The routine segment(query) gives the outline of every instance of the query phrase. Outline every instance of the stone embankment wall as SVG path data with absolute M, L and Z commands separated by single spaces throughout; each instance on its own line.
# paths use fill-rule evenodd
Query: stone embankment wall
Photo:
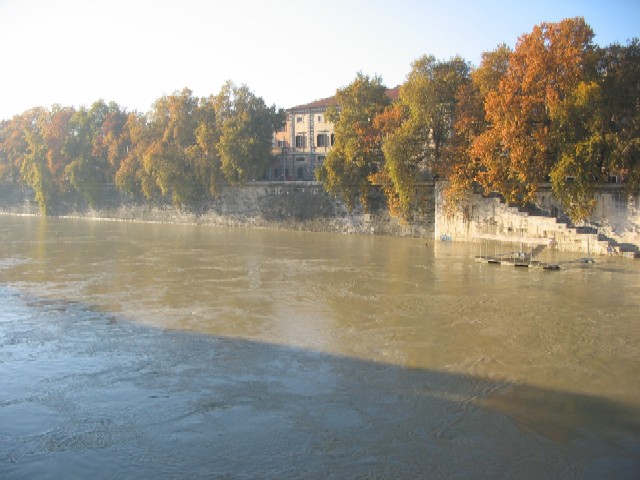
M 317 182 L 254 182 L 240 187 L 224 187 L 216 200 L 187 209 L 178 209 L 168 204 L 161 206 L 137 203 L 123 199 L 99 209 L 69 209 L 58 213 L 63 216 L 78 216 L 87 218 L 166 223 L 201 224 L 222 226 L 271 228 L 352 234 L 423 237 L 433 238 L 435 221 L 433 205 L 435 192 L 433 183 L 421 186 L 430 207 L 426 213 L 415 216 L 412 222 L 405 223 L 391 217 L 379 192 L 372 193 L 372 207 L 370 212 L 364 212 L 360 205 L 350 213 L 343 203 L 325 192 L 321 184 Z M 7 213 L 38 215 L 39 211 L 33 200 L 32 192 L 12 186 L 0 186 L 0 211 Z M 108 196 L 115 197 L 111 191 Z
M 435 233 L 436 239 L 453 241 L 480 242 L 490 239 L 517 242 L 525 240 L 535 243 L 549 243 L 558 250 L 572 252 L 587 252 L 598 254 L 633 252 L 637 252 L 640 245 L 640 192 L 629 196 L 620 185 L 608 185 L 601 188 L 596 196 L 597 206 L 593 215 L 584 225 L 572 226 L 563 220 L 562 205 L 556 200 L 548 186 L 541 186 L 538 192 L 536 203 L 540 210 L 539 214 L 532 214 L 506 204 L 499 198 L 474 195 L 465 203 L 452 211 L 448 210 L 442 194 L 444 184 L 438 184 L 436 188 L 436 216 Z
M 187 209 L 178 209 L 169 204 L 157 205 L 139 203 L 120 197 L 114 189 L 105 193 L 109 206 L 94 210 L 68 207 L 58 215 L 112 220 L 214 225 L 221 226 L 271 228 L 337 233 L 417 237 L 450 241 L 481 242 L 488 238 L 517 242 L 523 239 L 532 239 L 540 243 L 551 243 L 560 250 L 574 252 L 607 253 L 612 245 L 616 251 L 638 251 L 640 244 L 640 192 L 629 197 L 619 185 L 603 186 L 597 196 L 597 207 L 594 214 L 584 226 L 573 227 L 562 221 L 562 206 L 554 197 L 549 186 L 541 186 L 537 196 L 537 204 L 542 215 L 533 215 L 505 204 L 498 198 L 488 198 L 476 195 L 451 213 L 442 198 L 443 184 L 426 183 L 417 187 L 424 200 L 425 211 L 415 215 L 411 222 L 402 222 L 390 216 L 381 192 L 372 192 L 372 211 L 365 213 L 360 205 L 350 213 L 343 203 L 325 192 L 319 182 L 255 182 L 241 187 L 224 187 L 215 200 Z M 33 192 L 13 185 L 0 185 L 0 213 L 39 215 L 39 210 L 33 199 Z

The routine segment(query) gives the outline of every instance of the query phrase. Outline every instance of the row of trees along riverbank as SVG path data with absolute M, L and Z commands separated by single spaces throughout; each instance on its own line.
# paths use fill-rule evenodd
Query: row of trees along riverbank
M 236 184 L 260 177 L 270 164 L 273 131 L 284 122 L 284 113 L 268 106 L 245 86 L 238 87 L 228 81 L 218 94 L 205 98 L 196 98 L 189 89 L 158 99 L 147 116 L 137 112 L 129 113 L 116 104 L 97 101 L 89 109 L 55 106 L 51 109 L 35 108 L 0 124 L 0 181 L 25 184 L 32 188 L 41 211 L 46 215 L 62 201 L 82 202 L 92 207 L 99 207 L 105 185 L 115 185 L 117 189 L 135 198 L 154 202 L 170 198 L 177 207 L 186 206 L 214 196 L 221 183 Z
M 555 23 L 543 23 L 519 38 L 513 51 L 505 45 L 483 54 L 481 64 L 475 68 L 458 56 L 444 62 L 427 55 L 415 61 L 405 83 L 401 86 L 399 100 L 393 104 L 386 94 L 380 78 L 359 74 L 353 83 L 337 92 L 337 104 L 326 116 L 336 123 L 336 143 L 319 174 L 327 189 L 352 205 L 358 197 L 364 203 L 371 185 L 380 185 L 385 192 L 392 213 L 405 218 L 421 206 L 415 187 L 416 181 L 436 176 L 449 181 L 445 196 L 453 205 L 473 191 L 498 192 L 510 203 L 523 204 L 532 201 L 539 183 L 551 181 L 554 192 L 574 221 L 585 219 L 595 206 L 594 190 L 612 174 L 623 176 L 629 190 L 640 186 L 640 45 L 637 39 L 603 48 L 593 45 L 594 33 L 581 17 Z
M 612 173 L 623 176 L 629 189 L 640 186 L 640 44 L 636 38 L 623 45 L 595 46 L 593 30 L 579 17 L 556 23 L 543 23 L 519 38 L 513 50 L 504 45 L 483 54 L 481 64 L 475 68 L 459 56 L 443 62 L 427 55 L 414 61 L 397 101 L 391 102 L 381 78 L 358 74 L 352 83 L 336 92 L 336 102 L 325 115 L 335 124 L 335 144 L 317 174 L 326 189 L 353 207 L 358 200 L 366 206 L 372 185 L 383 189 L 392 214 L 406 218 L 424 206 L 416 193 L 415 183 L 436 177 L 448 180 L 447 198 L 454 204 L 473 191 L 498 192 L 509 202 L 523 204 L 531 201 L 540 182 L 551 181 L 555 195 L 566 205 L 567 212 L 575 221 L 585 218 L 594 207 L 594 189 Z M 281 127 L 285 115 L 243 86 L 227 83 L 217 95 L 197 99 L 189 89 L 158 99 L 149 114 L 130 113 L 113 103 L 97 102 L 89 108 L 60 107 L 35 108 L 0 124 L 0 181 L 26 184 L 34 190 L 39 207 L 45 214 L 64 197 L 72 196 L 96 207 L 104 184 L 113 184 L 122 192 L 145 201 L 170 200 L 179 207 L 213 197 L 222 183 L 237 184 L 264 176 L 271 160 L 272 133 Z

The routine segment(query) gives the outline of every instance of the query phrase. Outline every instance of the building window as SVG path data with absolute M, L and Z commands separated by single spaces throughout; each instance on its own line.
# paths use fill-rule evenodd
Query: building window
M 278 140 L 277 143 L 277 147 L 280 148 L 285 147 L 285 141 L 283 140 Z
M 322 116 L 320 115 L 318 115 L 317 119 L 318 123 L 322 123 Z
M 331 136 L 331 141 L 330 143 L 332 147 L 335 143 L 335 134 L 332 133 Z
M 303 117 L 297 117 L 296 119 L 296 123 L 302 123 L 303 121 Z
M 306 148 L 306 137 L 303 135 L 296 135 L 295 139 L 296 143 L 296 148 Z
M 305 161 L 305 157 L 296 157 L 296 162 L 303 162 Z
M 319 156 L 318 155 L 317 160 L 319 163 L 323 163 L 326 157 L 324 156 Z
M 316 145 L 319 147 L 325 147 L 329 146 L 328 143 L 328 138 L 327 134 L 318 134 L 317 136 L 317 140 Z

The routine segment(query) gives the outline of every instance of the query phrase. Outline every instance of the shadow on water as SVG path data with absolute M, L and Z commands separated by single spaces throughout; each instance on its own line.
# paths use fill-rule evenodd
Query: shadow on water
M 233 338 L 216 337 L 144 327 L 83 304 L 34 298 L 0 287 L 5 310 L 0 316 L 0 477 L 7 479 L 36 478 L 401 478 L 634 478 L 640 474 L 640 411 L 605 399 L 457 374 L 415 369 Z

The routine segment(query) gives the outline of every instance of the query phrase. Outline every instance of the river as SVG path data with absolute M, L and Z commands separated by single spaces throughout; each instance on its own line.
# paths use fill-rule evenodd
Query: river
M 599 256 L 594 264 L 575 263 L 576 255 L 545 252 L 542 259 L 563 265 L 559 272 L 475 263 L 478 246 L 410 239 L 212 227 L 9 216 L 0 216 L 0 478 L 263 478 L 533 478 L 640 478 L 640 260 Z

